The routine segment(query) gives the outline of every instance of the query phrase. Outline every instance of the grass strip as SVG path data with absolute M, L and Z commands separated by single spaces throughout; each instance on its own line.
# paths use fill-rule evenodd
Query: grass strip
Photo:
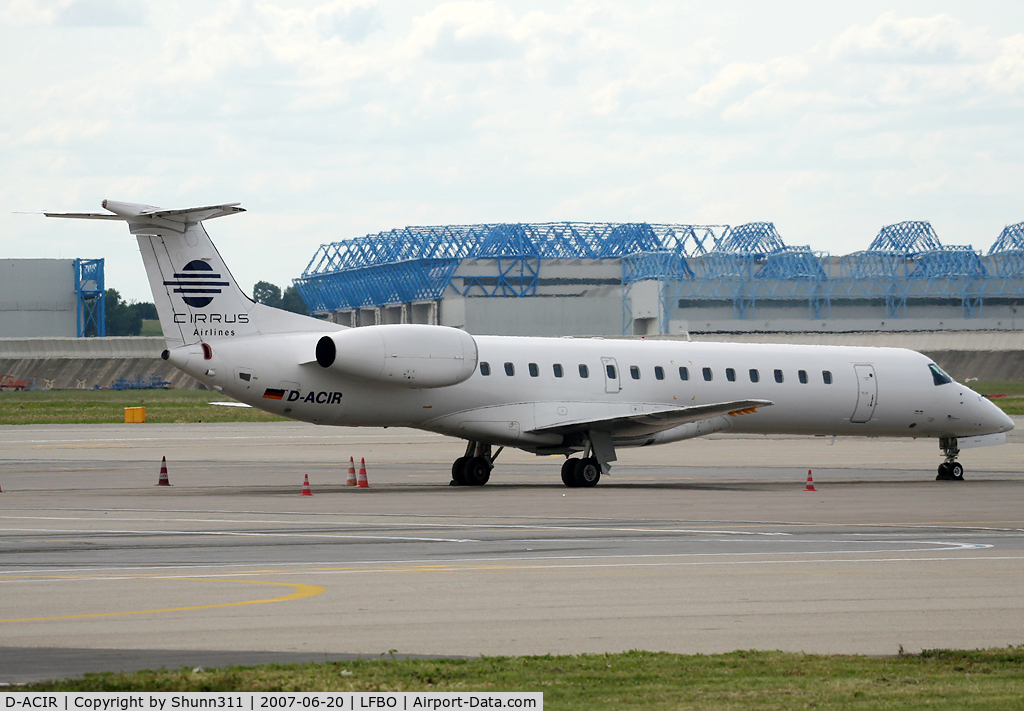
M 212 391 L 178 390 L 66 390 L 52 391 L 0 392 L 0 425 L 36 424 L 95 424 L 124 422 L 124 407 L 146 406 L 146 421 L 150 423 L 249 422 L 284 421 L 281 417 L 253 408 L 227 407 L 208 404 L 212 402 L 236 402 L 233 398 Z
M 18 687 L 18 691 L 351 691 L 355 692 L 462 691 L 541 691 L 546 709 L 734 709 L 738 710 L 827 709 L 929 709 L 950 711 L 1020 709 L 1024 703 L 1024 645 L 1009 648 L 967 651 L 928 650 L 916 655 L 876 657 L 745 651 L 714 655 L 683 655 L 634 651 L 628 653 L 569 656 L 489 657 L 474 659 L 387 659 L 198 670 L 183 669 L 85 675 L 85 679 L 38 683 Z

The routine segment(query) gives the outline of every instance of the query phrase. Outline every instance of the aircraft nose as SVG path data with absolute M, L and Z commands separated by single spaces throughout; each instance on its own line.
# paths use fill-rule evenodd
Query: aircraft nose
M 1014 428 L 1014 423 L 1012 419 L 997 406 L 990 401 L 979 396 L 983 408 L 984 422 L 987 431 L 986 434 L 991 433 L 998 433 L 1010 431 Z

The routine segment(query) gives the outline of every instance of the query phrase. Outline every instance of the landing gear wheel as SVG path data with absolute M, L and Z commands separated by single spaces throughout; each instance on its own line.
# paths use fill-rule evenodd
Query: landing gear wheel
M 575 469 L 576 465 L 579 460 L 573 459 L 566 459 L 561 468 L 561 477 L 565 486 L 575 488 L 576 486 Z
M 584 458 L 577 461 L 575 469 L 575 476 L 576 486 L 581 487 L 593 487 L 597 485 L 601 475 L 601 468 L 596 458 Z
M 466 464 L 470 458 L 468 457 L 461 457 L 456 459 L 452 466 L 452 485 L 466 485 L 465 474 Z
M 949 480 L 952 478 L 950 471 L 950 464 L 947 462 L 942 462 L 938 467 L 936 481 L 940 481 Z
M 463 468 L 463 480 L 466 485 L 475 486 L 483 486 L 489 479 L 491 468 L 490 462 L 484 457 L 473 457 L 468 459 Z
M 964 481 L 964 467 L 958 462 L 954 462 L 948 466 L 948 470 L 950 477 L 953 481 Z

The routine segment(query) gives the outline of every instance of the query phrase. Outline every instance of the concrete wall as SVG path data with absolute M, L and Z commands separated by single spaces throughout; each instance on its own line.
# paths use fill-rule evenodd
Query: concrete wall
M 12 374 L 16 380 L 26 380 L 35 377 L 35 388 L 66 389 L 80 389 L 109 388 L 120 378 L 133 381 L 152 376 L 171 382 L 173 388 L 188 389 L 203 389 L 200 383 L 159 358 L 51 358 L 17 359 L 0 358 L 0 374 Z
M 618 336 L 622 331 L 622 301 L 618 286 L 590 290 L 586 296 L 503 298 L 448 298 L 441 302 L 440 324 L 464 329 L 474 335 L 554 336 L 575 335 Z
M 163 337 L 124 337 L 82 338 L 72 337 L 70 338 L 0 338 L 0 358 L 130 358 L 159 358 L 166 345 Z
M 75 290 L 74 259 L 1 259 L 0 264 L 0 337 L 33 337 L 50 336 L 73 337 L 77 336 L 77 296 Z
M 102 338 L 0 338 L 0 374 L 11 374 L 17 380 L 36 379 L 36 388 L 48 387 L 47 381 L 52 381 L 52 389 L 86 389 L 111 387 L 118 378 L 136 380 L 150 376 L 170 381 L 175 388 L 197 389 L 204 386 L 161 359 L 159 354 L 166 348 L 163 337 L 111 337 Z

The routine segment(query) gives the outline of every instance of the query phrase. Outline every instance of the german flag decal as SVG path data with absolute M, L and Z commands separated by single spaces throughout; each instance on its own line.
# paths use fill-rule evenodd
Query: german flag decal
M 265 390 L 263 397 L 265 399 L 282 400 L 286 391 L 282 389 L 269 389 L 269 388 Z

